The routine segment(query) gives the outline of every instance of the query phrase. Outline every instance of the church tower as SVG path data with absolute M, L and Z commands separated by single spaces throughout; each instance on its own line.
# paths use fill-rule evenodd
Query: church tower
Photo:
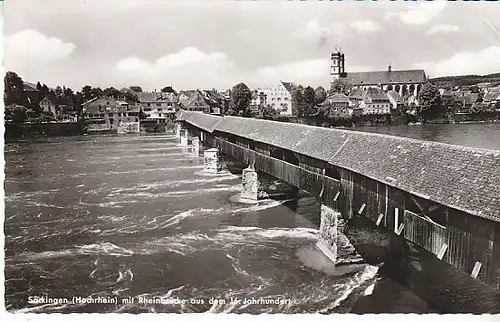
M 345 58 L 344 53 L 342 53 L 340 49 L 339 51 L 336 47 L 334 52 L 331 53 L 331 63 L 330 78 L 330 82 L 333 83 L 334 81 L 339 79 L 345 72 Z

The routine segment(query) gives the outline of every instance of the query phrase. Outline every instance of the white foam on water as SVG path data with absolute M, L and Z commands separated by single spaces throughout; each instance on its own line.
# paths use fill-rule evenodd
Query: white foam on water
M 374 283 L 370 284 L 365 290 L 363 293 L 364 296 L 368 296 L 372 294 L 374 290 L 376 283 L 375 281 Z
M 342 288 L 340 295 L 335 301 L 324 308 L 318 311 L 318 313 L 326 313 L 334 308 L 339 306 L 344 300 L 348 298 L 351 293 L 357 288 L 367 281 L 375 277 L 380 267 L 370 265 L 366 265 L 363 270 L 359 272 L 344 284 L 340 285 Z
M 233 211 L 233 213 L 247 212 L 260 211 L 271 208 L 281 205 L 290 200 L 280 200 L 280 201 L 268 199 L 269 200 L 264 200 L 260 202 L 249 207 L 240 208 Z
M 116 245 L 110 242 L 105 242 L 98 244 L 93 244 L 78 246 L 76 246 L 79 254 L 99 254 L 115 256 L 130 256 L 134 254 L 134 252 L 125 248 Z
M 124 199 L 124 201 L 114 201 L 115 204 L 127 203 L 138 202 L 144 201 L 144 199 L 154 199 L 170 197 L 175 196 L 192 195 L 205 194 L 216 192 L 220 192 L 235 191 L 239 188 L 230 185 L 226 185 L 222 187 L 207 188 L 203 189 L 189 190 L 184 190 L 164 192 L 141 192 L 122 194 L 119 195 L 120 199 Z M 140 199 L 132 202 L 131 198 L 137 198 Z M 107 197 L 112 196 L 111 194 Z
M 214 209 L 197 208 L 189 210 L 180 213 L 170 218 L 161 224 L 160 228 L 165 228 L 179 223 L 186 218 L 195 216 L 196 215 L 207 213 L 212 213 L 221 211 L 224 208 Z
M 89 275 L 90 278 L 94 278 L 94 276 L 95 272 L 99 269 L 97 268 L 93 270 Z
M 253 235 L 258 237 L 262 237 L 270 239 L 277 238 L 295 238 L 314 239 L 318 237 L 319 231 L 316 229 L 300 227 L 292 228 L 274 228 L 264 229 L 257 227 L 227 226 L 219 231 L 223 233 L 226 232 L 240 232 L 244 234 Z
M 179 291 L 183 289 L 186 286 L 182 285 L 176 288 L 169 289 L 165 295 L 162 297 L 167 298 L 168 298 L 172 296 L 172 295 L 175 291 Z

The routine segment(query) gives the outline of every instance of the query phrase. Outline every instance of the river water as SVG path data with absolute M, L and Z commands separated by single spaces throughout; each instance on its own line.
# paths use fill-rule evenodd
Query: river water
M 235 202 L 241 183 L 238 173 L 208 175 L 203 172 L 203 158 L 193 155 L 189 148 L 179 146 L 174 135 L 126 135 L 44 138 L 14 141 L 5 144 L 5 305 L 9 312 L 121 312 L 126 313 L 161 312 L 301 313 L 316 312 L 330 313 L 365 312 L 433 312 L 427 304 L 393 281 L 376 275 L 379 268 L 362 263 L 349 244 L 341 241 L 338 250 L 343 262 L 335 268 L 314 248 L 318 235 L 320 209 L 315 199 L 303 194 L 292 200 L 267 200 L 254 205 Z M 86 299 L 116 299 L 117 303 L 87 303 L 73 300 L 74 296 Z M 244 299 L 273 300 L 278 303 L 247 303 Z M 493 127 L 498 136 L 499 124 Z
M 356 131 L 368 132 L 393 135 L 412 138 L 470 147 L 486 149 L 500 150 L 500 123 L 463 123 L 459 124 L 431 124 L 411 125 L 393 126 L 365 127 L 355 128 Z
M 6 261 L 5 269 L 6 309 L 15 312 L 232 312 L 238 313 L 349 312 L 355 299 L 374 283 L 377 268 L 363 264 L 348 265 L 324 274 L 325 260 L 314 249 L 319 227 L 319 211 L 314 199 L 306 196 L 296 200 L 266 201 L 254 205 L 232 202 L 240 187 L 241 180 L 237 174 L 207 175 L 203 173 L 203 159 L 192 155 L 190 149 L 179 146 L 174 136 L 162 135 L 96 136 L 34 139 L 7 143 L 5 147 L 6 171 L 5 194 L 5 211 Z M 73 302 L 72 297 L 117 298 L 118 302 L 113 304 Z M 250 304 L 243 302 L 244 298 L 290 300 L 275 304 Z M 347 245 L 339 250 L 348 263 L 351 250 Z M 47 302 L 29 303 L 30 297 L 42 297 Z M 153 303 L 140 303 L 141 299 L 157 301 Z M 121 300 L 134 298 L 134 303 L 126 303 Z M 239 298 L 242 303 L 231 302 L 231 298 Z M 211 303 L 212 298 L 226 303 Z

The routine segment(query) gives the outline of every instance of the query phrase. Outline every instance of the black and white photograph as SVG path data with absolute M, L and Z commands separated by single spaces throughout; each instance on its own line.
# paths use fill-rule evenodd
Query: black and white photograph
M 3 311 L 8 319 L 58 312 L 77 316 L 81 313 L 119 314 L 172 313 L 183 316 L 198 313 L 216 319 L 227 314 L 256 317 L 306 314 L 334 318 L 375 314 L 408 315 L 500 314 L 500 19 L 500 4 L 495 1 L 393 1 L 83 0 L 6 0 L 0 3 L 2 15 L 3 115 Z

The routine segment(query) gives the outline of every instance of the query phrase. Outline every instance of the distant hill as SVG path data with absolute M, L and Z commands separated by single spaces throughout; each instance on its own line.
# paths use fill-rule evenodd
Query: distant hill
M 480 76 L 482 75 L 472 75 L 454 76 L 450 76 L 434 78 L 430 79 L 430 82 L 436 85 L 441 88 L 445 88 L 457 86 L 467 86 L 474 85 L 480 83 L 493 83 L 493 85 L 500 85 L 500 72 L 496 73 Z

